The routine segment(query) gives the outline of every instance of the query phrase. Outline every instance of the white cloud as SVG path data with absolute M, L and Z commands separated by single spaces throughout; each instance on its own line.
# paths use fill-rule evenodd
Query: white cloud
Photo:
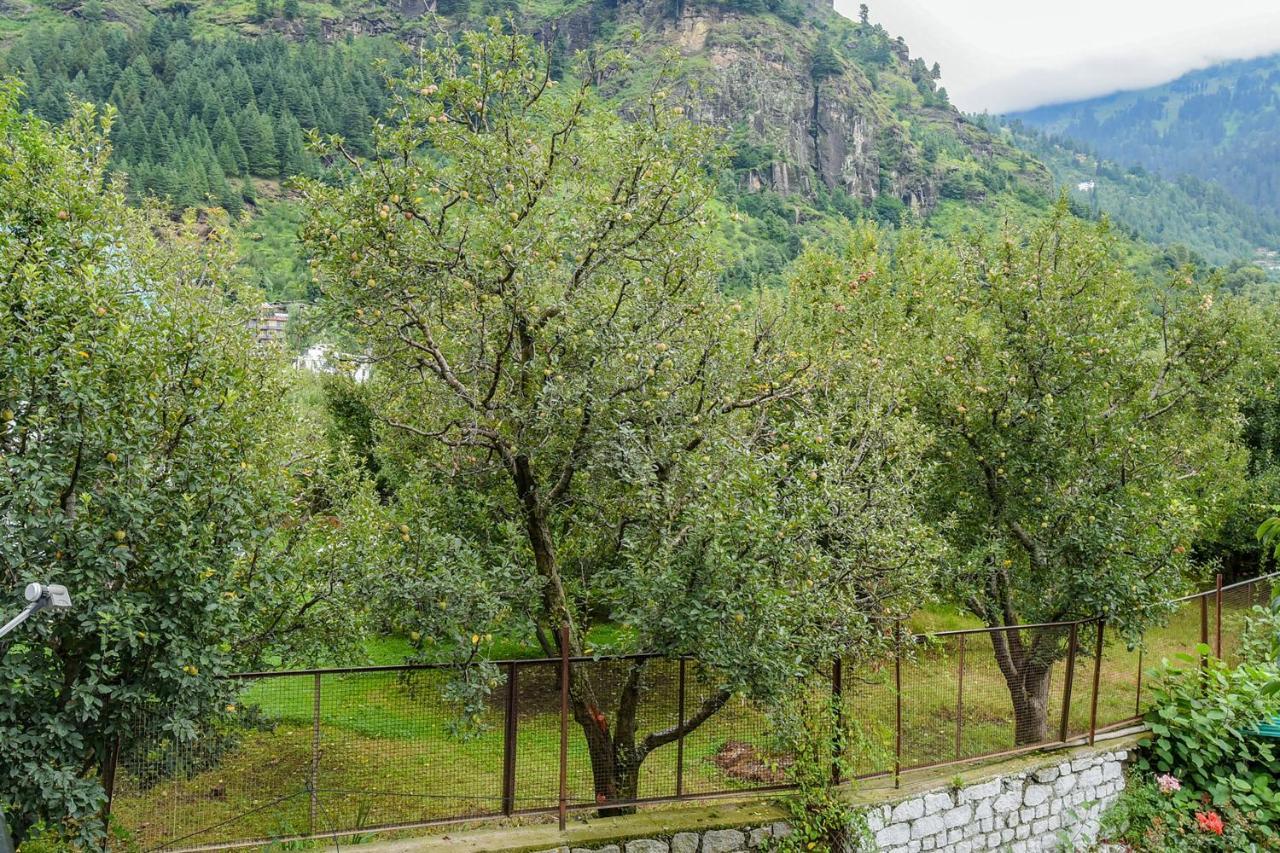
M 943 84 L 961 110 L 1001 112 L 1163 83 L 1187 71 L 1226 59 L 1247 58 L 1280 51 L 1280 3 L 1275 0 L 1219 0 L 1211 5 L 1198 0 L 883 0 L 869 0 L 872 19 L 906 40 L 913 54 L 943 65 Z M 837 11 L 856 19 L 858 0 L 836 0 Z

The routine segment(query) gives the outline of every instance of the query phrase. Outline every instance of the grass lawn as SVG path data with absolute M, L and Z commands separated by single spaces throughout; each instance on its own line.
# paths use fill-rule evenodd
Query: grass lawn
M 137 783 L 137 765 L 124 767 L 112 810 L 143 849 L 167 842 L 182 846 L 337 829 L 354 829 L 451 817 L 501 813 L 504 689 L 498 688 L 475 728 L 460 735 L 444 672 L 329 674 L 320 677 L 319 736 L 313 753 L 316 678 L 307 675 L 250 681 L 238 702 L 237 717 L 261 721 L 238 733 L 236 743 L 212 769 L 176 774 L 147 789 Z M 1013 716 L 1009 695 L 985 634 L 918 642 L 902 667 L 903 768 L 1013 748 Z M 686 794 L 742 789 L 779 782 L 761 762 L 738 762 L 722 769 L 735 743 L 752 745 L 747 758 L 767 758 L 770 742 L 768 715 L 747 701 L 738 698 L 685 739 L 682 782 Z M 553 808 L 558 801 L 559 699 L 554 664 L 519 664 L 516 758 L 516 809 Z M 1148 633 L 1142 655 L 1109 640 L 1099 670 L 1098 727 L 1132 718 L 1139 708 L 1138 673 L 1180 652 L 1193 652 L 1200 633 L 1199 603 L 1182 605 L 1167 624 Z M 845 707 L 864 735 L 853 756 L 858 774 L 892 771 L 896 704 L 892 659 L 877 667 L 845 667 Z M 677 720 L 677 664 L 660 660 L 649 664 L 640 720 L 642 733 L 671 725 Z M 1094 665 L 1095 628 L 1082 625 L 1067 725 L 1071 734 L 1088 732 Z M 639 793 L 644 798 L 675 794 L 677 749 L 673 743 L 654 752 L 643 766 Z M 571 803 L 595 802 L 590 769 L 582 733 L 571 720 L 568 762 Z M 1231 658 L 1250 600 L 1242 593 L 1225 597 L 1223 625 L 1224 654 Z M 911 627 L 943 631 L 969 626 L 959 613 L 939 610 L 919 613 Z M 410 652 L 407 641 L 386 637 L 369 646 L 371 662 L 398 663 Z M 1057 663 L 1052 676 L 1049 717 L 1052 738 L 1059 732 L 1066 662 Z M 621 677 L 620 663 L 600 662 L 600 707 L 609 712 Z M 688 664 L 686 707 L 691 712 L 715 684 Z M 535 648 L 497 640 L 494 657 L 531 658 Z M 590 638 L 604 649 L 626 643 L 612 628 Z M 314 811 L 306 788 L 316 758 L 317 802 Z M 830 690 L 829 681 L 817 680 L 814 690 Z M 1210 606 L 1210 643 L 1215 633 Z

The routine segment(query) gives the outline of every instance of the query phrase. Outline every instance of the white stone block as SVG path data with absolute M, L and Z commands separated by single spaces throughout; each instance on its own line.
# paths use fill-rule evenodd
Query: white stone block
M 1027 786 L 1024 792 L 1023 802 L 1028 806 L 1036 806 L 1046 801 L 1052 793 L 1052 787 L 1044 784 L 1033 784 Z
M 939 815 L 927 815 L 918 819 L 912 824 L 911 835 L 913 839 L 922 839 L 936 834 L 946 829 Z
M 1035 771 L 1033 774 L 1034 781 L 1044 784 L 1054 781 L 1060 774 L 1058 767 L 1046 767 Z
M 734 853 L 743 849 L 746 839 L 744 833 L 738 830 L 730 829 L 709 831 L 703 835 L 702 853 Z
M 687 832 L 675 834 L 671 842 L 671 853 L 697 853 L 698 848 L 700 841 L 700 837 L 697 833 Z
M 1047 801 L 1035 807 L 1035 818 L 1042 818 L 1047 817 L 1050 812 L 1049 802 Z
M 929 851 L 935 849 L 937 846 L 936 836 L 929 836 L 931 837 L 924 838 L 920 840 L 920 846 L 922 851 Z
M 762 827 L 751 829 L 748 834 L 747 843 L 747 848 L 759 848 L 764 846 L 771 840 L 771 830 L 767 827 Z M 883 819 L 880 810 L 875 810 L 875 817 L 883 824 Z
M 627 853 L 668 853 L 669 847 L 667 843 L 663 841 L 651 839 L 639 839 L 626 842 L 625 849 Z
M 1030 835 L 1030 823 L 1023 823 L 1016 828 L 1015 833 L 1015 837 L 1018 839 L 1027 839 Z
M 1078 773 L 1095 765 L 1097 759 L 1092 756 L 1087 756 L 1075 759 L 1071 763 L 1071 770 Z
M 925 807 L 923 798 L 916 798 L 899 803 L 899 804 L 893 808 L 891 815 L 890 822 L 895 823 L 902 821 L 912 821 L 924 815 Z
M 890 848 L 907 844 L 911 838 L 911 826 L 907 823 L 893 823 L 875 833 L 876 845 L 881 848 Z
M 986 782 L 975 784 L 963 789 L 959 793 L 959 802 L 973 802 L 997 796 L 1001 793 L 1002 787 L 1001 779 L 997 778 Z
M 943 814 L 943 821 L 945 826 L 949 828 L 959 827 L 967 824 L 973 819 L 973 810 L 971 806 L 966 804 L 952 809 Z
M 933 792 L 925 794 L 924 799 L 925 814 L 934 814 L 951 809 L 955 804 L 951 795 L 949 792 Z
M 985 799 L 975 805 L 974 812 L 974 819 L 980 821 L 989 818 L 993 815 L 992 801 L 989 799 Z
M 1022 801 L 1021 791 L 1006 791 L 996 798 L 992 804 L 993 811 L 998 814 L 1005 814 L 1016 810 Z
M 1078 783 L 1080 787 L 1090 788 L 1096 786 L 1102 781 L 1103 775 L 1101 766 L 1095 766 L 1087 769 L 1080 773 Z
M 792 829 L 789 824 L 782 822 L 775 822 L 770 826 L 773 838 L 784 838 L 788 836 L 792 833 Z
M 1055 797 L 1061 798 L 1075 787 L 1076 783 L 1076 776 L 1067 774 L 1059 777 L 1054 783 L 1054 791 Z

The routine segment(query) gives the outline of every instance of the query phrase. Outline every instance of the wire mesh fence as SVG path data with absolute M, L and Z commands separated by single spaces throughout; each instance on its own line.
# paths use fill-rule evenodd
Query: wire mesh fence
M 137 849 L 191 849 L 482 820 L 503 816 L 615 810 L 636 804 L 785 788 L 791 759 L 779 745 L 766 707 L 726 690 L 716 672 L 694 660 L 635 655 L 609 658 L 500 661 L 486 703 L 463 712 L 450 688 L 459 673 L 450 666 L 401 666 L 252 674 L 230 678 L 226 700 L 194 725 L 157 716 L 142 720 L 121 743 L 112 814 Z M 909 770 L 1044 747 L 1133 723 L 1145 709 L 1143 671 L 1178 653 L 1195 653 L 1202 642 L 1230 663 L 1239 660 L 1251 611 L 1271 601 L 1273 575 L 1179 599 L 1167 618 L 1131 645 L 1097 620 L 916 635 L 895 631 L 895 654 L 884 659 L 834 661 L 815 672 L 803 689 L 835 698 L 844 717 L 856 723 L 847 763 L 856 777 L 892 776 Z

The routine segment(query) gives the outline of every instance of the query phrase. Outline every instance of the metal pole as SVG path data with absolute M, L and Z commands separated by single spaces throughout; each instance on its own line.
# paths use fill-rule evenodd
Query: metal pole
M 1202 593 L 1200 598 L 1201 600 L 1201 643 L 1201 648 L 1208 648 L 1208 593 Z M 1201 653 L 1201 675 L 1208 666 L 1208 654 Z
M 507 685 L 505 707 L 503 774 L 502 806 L 504 814 L 509 816 L 513 813 L 516 799 L 516 772 L 518 709 L 517 665 L 513 662 L 507 666 Z
M 678 799 L 683 796 L 684 731 L 686 692 L 686 660 L 682 656 L 679 660 L 678 683 L 678 723 L 677 746 L 676 791 L 675 795 Z
M 1135 707 L 1135 716 L 1141 716 L 1141 695 L 1142 683 L 1143 659 L 1144 649 L 1140 644 L 1138 651 L 1138 661 L 1137 684 Z
M 900 777 L 902 758 L 902 681 L 901 677 L 902 639 L 901 621 L 895 624 L 895 744 L 894 783 L 895 790 L 900 786 Z
M 1198 598 L 1201 599 L 1201 643 L 1208 647 L 1208 595 L 1207 593 Z
M 1069 723 L 1073 688 L 1076 650 L 1078 638 L 1078 623 L 1073 623 L 1070 627 L 1069 632 L 1068 645 L 1064 683 L 1063 701 L 1060 722 L 1059 740 L 1065 743 L 1069 734 Z
M 1222 658 L 1222 611 L 1223 577 L 1222 573 L 1217 573 L 1216 577 L 1215 598 L 1215 655 L 1220 661 Z
M 1090 713 L 1090 721 L 1089 744 L 1094 746 L 1096 735 L 1098 697 L 1100 682 L 1100 670 L 1102 658 L 1105 622 L 1100 620 L 1097 624 L 1097 632 Z
M 569 696 L 569 679 L 570 675 L 569 652 L 569 626 L 563 623 L 560 630 L 560 645 L 561 659 L 560 680 L 561 684 L 560 729 L 559 799 L 558 806 L 559 829 L 562 833 L 566 828 L 568 791 L 567 768 Z
M 317 672 L 314 676 L 313 691 L 313 713 L 311 766 L 308 787 L 310 794 L 308 826 L 308 834 L 314 834 L 316 815 L 318 807 L 318 786 L 321 703 L 321 676 Z
M 111 812 L 114 796 L 115 783 L 121 746 L 121 737 L 118 733 L 115 738 L 109 754 L 103 776 L 103 782 L 106 795 L 106 801 L 103 813 L 103 831 L 109 838 Z M 3 816 L 0 812 L 0 823 L 3 823 Z
M 838 656 L 833 659 L 832 680 L 832 695 L 835 708 L 834 718 L 835 728 L 833 734 L 833 751 L 831 771 L 832 785 L 839 785 L 841 781 L 840 761 L 843 750 L 843 739 L 842 735 L 843 721 L 842 659 Z
M 955 752 L 956 760 L 961 757 L 962 743 L 963 717 L 964 664 L 966 635 L 962 634 L 959 636 L 958 659 L 958 667 L 956 709 Z

